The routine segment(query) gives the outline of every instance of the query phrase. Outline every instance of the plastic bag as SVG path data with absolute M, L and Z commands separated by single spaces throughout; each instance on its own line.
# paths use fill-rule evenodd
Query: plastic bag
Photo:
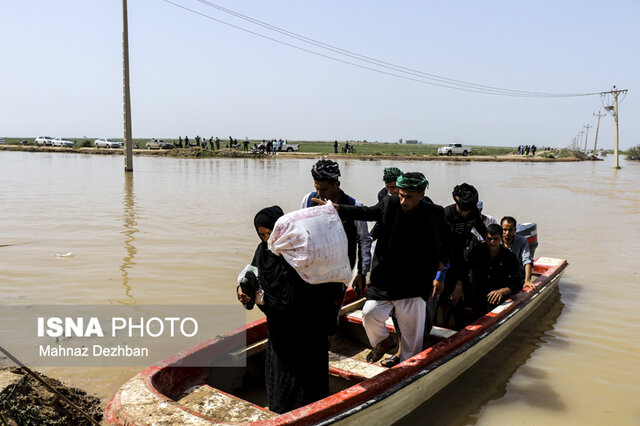
M 349 282 L 352 276 L 348 255 L 348 246 L 347 237 L 341 220 L 332 203 L 328 204 L 299 210 L 289 213 L 279 218 L 275 225 L 268 242 L 268 249 L 277 255 L 282 255 L 289 264 L 297 271 L 304 281 L 311 284 L 317 284 L 329 282 Z
M 255 295 L 250 294 L 242 288 L 243 292 L 253 298 L 254 300 L 248 304 L 244 305 L 247 309 L 251 310 L 254 303 L 258 305 L 264 305 L 264 292 L 259 286 L 255 294 Z M 244 287 L 243 286 L 242 280 L 246 277 L 248 272 L 253 273 L 256 279 L 258 276 L 258 269 L 254 266 L 248 263 L 244 268 L 239 274 L 237 278 L 237 282 L 240 287 Z

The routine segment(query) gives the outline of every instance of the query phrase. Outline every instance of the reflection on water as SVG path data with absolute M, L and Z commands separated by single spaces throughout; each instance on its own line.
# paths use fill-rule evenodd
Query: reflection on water
M 123 204 L 124 210 L 123 214 L 124 226 L 122 233 L 125 237 L 124 243 L 126 252 L 120 267 L 122 274 L 122 283 L 125 289 L 125 294 L 128 299 L 117 301 L 123 304 L 136 304 L 135 299 L 131 293 L 131 287 L 129 283 L 129 270 L 136 264 L 133 260 L 137 252 L 136 248 L 133 244 L 135 240 L 135 235 L 138 231 L 137 225 L 135 205 L 134 184 L 134 174 L 130 172 L 124 174 L 124 197 Z
M 505 395 L 508 382 L 516 371 L 528 377 L 530 382 L 527 386 L 517 390 L 529 403 L 550 411 L 567 409 L 552 384 L 547 381 L 548 375 L 542 370 L 524 366 L 526 362 L 537 348 L 554 340 L 552 330 L 564 307 L 559 291 L 555 289 L 548 299 L 508 336 L 483 358 L 411 414 L 395 424 L 398 425 L 432 424 L 437 425 L 464 424 L 476 424 L 478 411 L 490 401 L 499 399 Z

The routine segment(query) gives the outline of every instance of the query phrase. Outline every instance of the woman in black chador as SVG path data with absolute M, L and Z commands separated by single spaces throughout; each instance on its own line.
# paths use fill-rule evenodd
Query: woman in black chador
M 326 304 L 317 288 L 305 282 L 283 257 L 273 254 L 267 247 L 267 241 L 275 224 L 276 220 L 284 214 L 280 207 L 274 206 L 260 210 L 254 219 L 255 228 L 262 241 L 256 249 L 252 263 L 258 270 L 258 283 L 264 294 L 264 304 L 258 306 L 266 315 L 268 326 L 268 341 L 266 353 L 265 376 L 269 409 L 277 413 L 284 413 L 328 396 L 328 347 L 326 315 L 321 307 Z M 253 295 L 247 294 L 238 286 L 238 299 L 247 307 L 252 306 Z

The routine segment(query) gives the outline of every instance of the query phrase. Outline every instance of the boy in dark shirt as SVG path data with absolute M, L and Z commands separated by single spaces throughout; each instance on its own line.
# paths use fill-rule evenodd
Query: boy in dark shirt
M 519 276 L 519 262 L 515 255 L 508 249 L 502 246 L 502 228 L 496 224 L 492 224 L 487 227 L 487 235 L 485 242 L 474 247 L 469 254 L 468 260 L 470 268 L 471 300 L 468 301 L 468 305 L 481 314 L 485 314 L 507 299 L 511 295 L 519 292 L 522 288 L 522 283 Z

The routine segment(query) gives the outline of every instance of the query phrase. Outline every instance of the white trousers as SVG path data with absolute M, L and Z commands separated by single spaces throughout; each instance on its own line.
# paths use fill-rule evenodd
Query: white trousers
M 395 313 L 401 333 L 401 345 L 402 349 L 401 360 L 403 361 L 418 353 L 422 350 L 426 313 L 426 302 L 420 297 L 389 301 L 385 300 L 367 300 L 364 305 L 363 310 L 363 324 L 368 338 L 372 348 L 389 336 L 389 332 L 386 327 L 386 322 L 390 315 L 391 310 L 395 307 Z

